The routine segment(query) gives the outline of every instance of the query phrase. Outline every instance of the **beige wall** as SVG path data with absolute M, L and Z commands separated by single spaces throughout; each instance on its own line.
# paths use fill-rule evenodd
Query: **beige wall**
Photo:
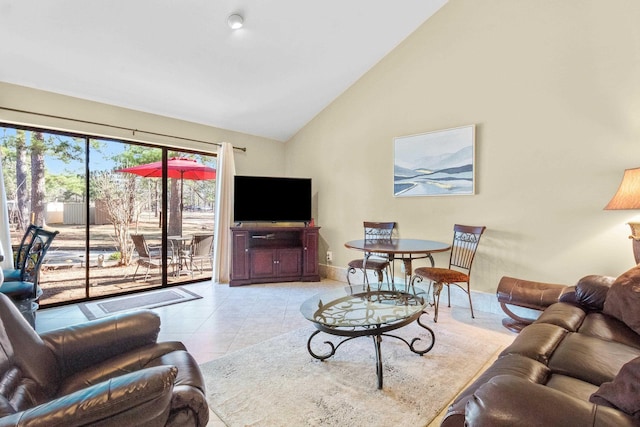
M 284 171 L 284 144 L 278 141 L 160 116 L 23 87 L 0 82 L 0 106 L 14 109 L 72 118 L 85 121 L 103 123 L 127 128 L 144 130 L 156 133 L 211 142 L 228 142 L 237 147 L 247 147 L 247 152 L 234 150 L 237 173 L 255 175 L 282 175 Z M 215 153 L 218 146 L 151 135 L 138 132 L 134 134 L 130 131 L 43 117 L 35 115 L 12 112 L 0 109 L 0 121 L 77 132 L 85 132 L 90 134 L 192 149 Z
M 450 241 L 453 223 L 485 224 L 488 228 L 479 253 L 473 277 L 475 288 L 492 294 L 501 275 L 568 283 L 586 274 L 597 273 L 617 275 L 634 264 L 625 221 L 637 218 L 634 212 L 601 210 L 615 191 L 625 168 L 640 166 L 640 32 L 637 25 L 640 3 L 634 0 L 537 0 L 451 0 L 438 13 L 284 145 L 276 141 L 7 84 L 0 82 L 0 106 L 36 111 L 215 142 L 224 141 L 249 148 L 247 153 L 234 151 L 238 174 L 308 176 L 314 178 L 314 215 L 321 228 L 321 259 L 327 249 L 334 251 L 334 266 L 343 267 L 355 254 L 343 247 L 344 241 L 359 237 L 362 220 L 398 220 L 400 236 Z M 477 124 L 476 196 L 403 198 L 392 197 L 393 137 L 466 125 Z M 131 139 L 132 133 L 1 111 L 0 120 Z M 215 148 L 145 135 L 135 136 L 144 141 L 215 152 Z M 436 262 L 443 266 L 447 257 L 438 256 Z
M 602 211 L 617 187 L 625 168 L 640 166 L 640 3 L 635 0 L 538 0 L 451 0 L 440 11 L 287 143 L 287 172 L 294 176 L 312 176 L 316 199 L 315 216 L 321 230 L 323 250 L 333 250 L 334 265 L 342 267 L 357 254 L 342 247 L 345 241 L 360 237 L 362 220 L 397 220 L 401 236 L 451 241 L 453 223 L 488 226 L 473 272 L 474 288 L 493 294 L 502 275 L 554 282 L 572 282 L 583 275 L 595 273 L 617 275 L 634 265 L 626 222 L 636 216 L 633 211 Z M 476 124 L 476 196 L 396 198 L 392 197 L 393 137 Z M 436 257 L 437 264 L 445 265 L 447 257 Z

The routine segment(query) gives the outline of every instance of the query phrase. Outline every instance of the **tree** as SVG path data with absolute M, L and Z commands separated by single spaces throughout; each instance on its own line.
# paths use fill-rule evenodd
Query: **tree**
M 135 176 L 104 171 L 91 173 L 91 185 L 97 200 L 101 200 L 106 208 L 108 217 L 114 228 L 115 241 L 121 256 L 119 261 L 121 265 L 129 265 L 132 257 L 132 248 L 130 244 L 130 229 L 131 225 L 138 220 L 141 210 L 142 204 L 139 197 L 137 197 L 136 181 Z
M 9 170 L 15 171 L 15 182 L 8 180 L 13 186 L 7 188 L 7 196 L 16 202 L 14 209 L 18 231 L 24 231 L 32 219 L 38 225 L 43 225 L 46 203 L 46 178 L 50 178 L 51 174 L 47 175 L 45 168 L 45 157 L 50 156 L 54 159 L 67 163 L 71 160 L 78 160 L 83 158 L 84 148 L 83 139 L 18 129 L 5 128 L 1 141 L 4 149 L 2 154 L 14 153 L 10 156 L 16 167 L 5 170 L 5 178 Z
M 18 229 L 23 232 L 27 229 L 30 220 L 29 215 L 27 176 L 27 148 L 25 138 L 25 132 L 19 129 L 16 133 L 15 143 L 16 151 L 16 194 Z
M 44 155 L 46 148 L 44 138 L 41 132 L 34 132 L 31 139 L 31 148 L 30 152 L 31 156 L 31 210 L 32 218 L 31 222 L 36 225 L 44 226 L 45 218 L 45 170 Z

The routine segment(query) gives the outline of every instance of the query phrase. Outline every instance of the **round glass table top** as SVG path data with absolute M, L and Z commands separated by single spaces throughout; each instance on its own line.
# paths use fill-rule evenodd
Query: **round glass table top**
M 411 287 L 410 291 L 400 290 L 394 290 L 385 284 L 380 290 L 363 290 L 362 285 L 337 289 L 315 295 L 302 304 L 300 310 L 306 319 L 330 328 L 363 328 L 380 325 L 390 325 L 415 316 L 422 312 L 428 303 L 427 292 L 420 287 Z
M 416 239 L 409 239 L 393 238 L 387 241 L 383 240 L 353 240 L 345 243 L 345 247 L 364 251 L 394 254 L 429 253 L 444 252 L 451 248 L 451 244 L 436 241 Z

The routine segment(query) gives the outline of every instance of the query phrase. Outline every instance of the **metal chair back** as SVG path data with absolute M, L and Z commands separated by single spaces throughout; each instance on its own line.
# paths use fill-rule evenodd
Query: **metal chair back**
M 365 244 L 370 243 L 391 243 L 393 232 L 397 223 L 393 222 L 375 222 L 365 221 L 363 223 Z M 388 259 L 388 255 L 386 254 L 372 252 L 370 255 L 375 257 Z
M 32 283 L 34 284 L 34 298 L 38 288 L 40 269 L 46 254 L 52 243 L 56 235 L 59 234 L 59 231 L 48 231 L 40 227 L 36 227 L 30 244 L 25 254 L 25 257 L 20 276 L 21 281 Z
M 22 238 L 19 246 L 14 255 L 14 266 L 15 270 L 22 270 L 30 247 L 37 230 L 39 227 L 33 224 L 29 224 Z
M 480 239 L 486 228 L 485 226 L 468 226 L 456 224 L 454 227 L 454 234 L 452 248 L 450 254 L 449 268 L 456 267 L 470 272 L 475 256 Z

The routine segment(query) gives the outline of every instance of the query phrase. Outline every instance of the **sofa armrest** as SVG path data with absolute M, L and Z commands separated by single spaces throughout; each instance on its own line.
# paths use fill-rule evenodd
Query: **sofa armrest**
M 61 377 L 65 378 L 74 373 L 128 351 L 151 344 L 156 343 L 160 328 L 160 319 L 158 315 L 148 310 L 129 313 L 125 313 L 76 325 L 40 334 L 42 339 L 54 355 L 57 361 Z
M 27 425 L 32 427 L 63 426 L 69 427 L 91 425 L 98 423 L 102 426 L 117 426 L 130 425 L 135 420 L 135 425 L 164 425 L 169 416 L 173 387 L 177 373 L 177 368 L 173 366 L 158 366 L 127 374 L 58 398 L 30 409 L 0 418 L 0 427 L 8 426 Z
M 559 297 L 567 286 L 560 284 L 554 284 L 520 279 L 504 276 L 501 279 L 498 285 L 497 292 L 498 301 L 502 304 L 508 304 L 541 311 L 550 305 L 558 301 Z
M 525 425 L 564 426 L 572 425 L 589 426 L 637 426 L 636 420 L 628 415 L 620 411 L 575 398 L 562 392 L 540 384 L 533 383 L 518 377 L 507 375 L 501 375 L 493 378 L 477 390 L 467 404 L 465 414 L 465 418 L 468 425 L 498 427 L 502 426 Z

